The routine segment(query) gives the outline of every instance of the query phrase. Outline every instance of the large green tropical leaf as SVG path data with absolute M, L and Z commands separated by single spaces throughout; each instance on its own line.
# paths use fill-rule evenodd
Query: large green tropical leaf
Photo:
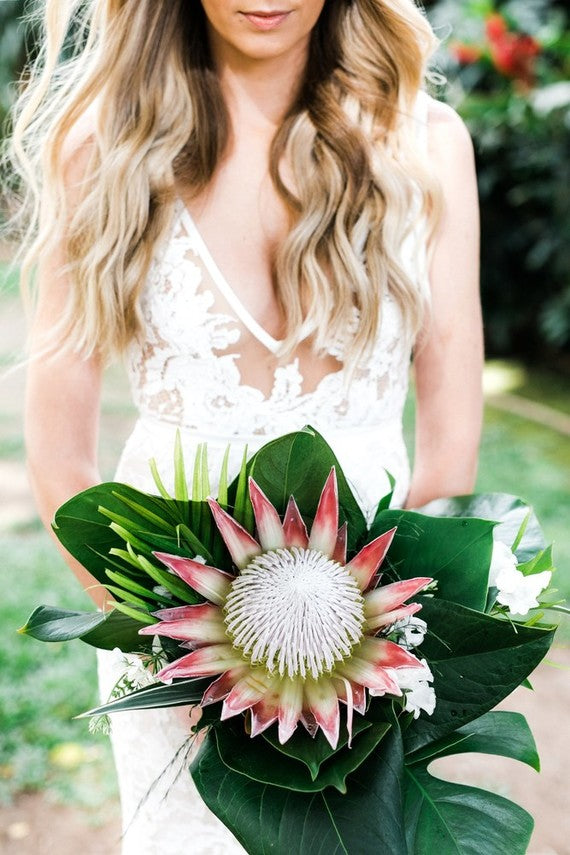
M 540 763 L 535 742 L 525 717 L 520 713 L 504 711 L 492 711 L 462 727 L 445 738 L 430 744 L 406 757 L 406 765 L 422 764 L 451 755 L 463 753 L 483 753 L 507 757 L 525 763 L 538 772 L 540 768 Z
M 105 615 L 105 620 L 81 637 L 82 641 L 94 647 L 110 650 L 118 646 L 123 652 L 136 652 L 149 650 L 152 646 L 152 638 L 148 636 L 142 636 L 137 633 L 141 627 L 141 623 L 136 621 L 131 617 L 114 609 Z M 151 617 L 151 621 L 156 620 Z
M 124 538 L 111 528 L 109 519 L 101 511 L 101 507 L 117 515 L 128 516 L 133 530 L 152 530 L 150 520 L 132 507 L 127 508 L 120 497 L 124 495 L 127 500 L 171 522 L 172 535 L 176 541 L 176 521 L 181 522 L 175 502 L 158 497 L 149 496 L 125 485 L 111 482 L 94 486 L 74 496 L 57 510 L 54 522 L 54 532 L 65 548 L 103 584 L 107 581 L 105 570 L 109 565 L 107 557 L 112 548 L 121 549 L 125 546 Z M 144 575 L 131 567 L 127 570 L 137 579 L 144 579 Z M 156 534 L 165 535 L 163 526 L 156 526 Z
M 546 544 L 541 527 L 536 516 L 528 504 L 518 497 L 501 493 L 492 493 L 440 499 L 433 501 L 420 509 L 422 513 L 439 517 L 472 517 L 500 522 L 495 531 L 495 536 L 511 548 L 515 542 L 520 529 L 527 517 L 523 536 L 515 552 L 520 564 L 528 561 L 545 548 Z
M 346 777 L 354 772 L 377 747 L 392 726 L 387 722 L 371 725 L 361 733 L 355 736 L 351 747 L 338 748 L 327 762 L 322 764 L 317 775 L 314 778 L 304 764 L 284 754 L 269 750 L 265 740 L 258 738 L 251 739 L 245 732 L 242 717 L 219 728 L 217 735 L 217 746 L 221 759 L 227 767 L 259 782 L 266 783 L 290 790 L 304 792 L 317 792 L 333 786 L 341 793 L 346 793 Z
M 407 843 L 410 855 L 437 852 L 443 855 L 491 855 L 506 852 L 513 855 L 522 855 L 526 852 L 533 826 L 532 818 L 520 807 L 495 794 L 461 784 L 451 783 L 429 774 L 428 767 L 433 760 L 458 753 L 475 752 L 500 755 L 521 761 L 538 770 L 539 764 L 535 743 L 524 716 L 516 713 L 494 711 L 489 713 L 459 729 L 448 737 L 430 745 L 407 757 L 403 785 Z
M 348 780 L 348 791 L 346 796 L 331 788 L 317 793 L 297 793 L 255 781 L 230 769 L 223 763 L 217 749 L 217 731 L 210 732 L 190 769 L 199 792 L 208 806 L 234 834 L 250 855 L 337 855 L 379 853 L 394 855 L 407 855 L 404 833 L 401 788 L 403 761 L 401 738 L 397 727 L 391 727 L 379 747 Z
M 519 806 L 500 796 L 476 788 L 441 780 L 431 775 L 425 768 L 418 765 L 406 769 L 403 782 L 404 809 L 407 849 L 409 855 L 493 855 L 525 855 L 533 828 L 533 818 Z
M 95 486 L 75 496 L 58 509 L 54 523 L 55 533 L 66 549 L 104 585 L 109 586 L 108 570 L 121 573 L 131 584 L 125 592 L 116 586 L 113 592 L 116 598 L 134 601 L 128 594 L 138 586 L 148 590 L 150 599 L 161 601 L 161 596 L 153 596 L 153 588 L 158 585 L 171 591 L 176 602 L 197 602 L 200 598 L 181 580 L 166 572 L 162 564 L 153 557 L 154 550 L 179 555 L 192 556 L 199 553 L 211 561 L 210 552 L 200 539 L 200 535 L 215 545 L 217 553 L 227 562 L 227 552 L 212 521 L 209 509 L 204 502 L 184 502 L 149 495 L 123 484 L 110 482 Z M 193 513 L 197 514 L 201 527 L 197 535 L 185 525 L 185 520 Z
M 524 681 L 545 656 L 551 646 L 555 629 L 515 625 L 506 620 L 491 617 L 437 598 L 420 597 L 423 607 L 421 614 L 428 624 L 428 633 L 421 647 L 420 655 L 427 659 L 434 676 L 434 685 L 437 701 L 433 716 L 423 715 L 409 726 L 405 733 L 406 751 L 412 752 L 448 735 L 492 709 Z
M 25 625 L 18 630 L 22 634 L 28 635 L 38 640 L 48 642 L 60 642 L 77 638 L 96 627 L 105 620 L 105 614 L 101 612 L 84 612 L 68 610 L 49 606 L 39 606 L 32 612 Z
M 85 642 L 100 648 L 111 649 L 118 646 L 125 652 L 142 651 L 150 647 L 149 638 L 138 635 L 140 624 L 131 618 L 114 610 L 109 612 L 83 612 L 67 610 L 49 606 L 41 606 L 36 608 L 26 623 L 19 631 L 41 641 L 50 642 L 60 642 L 80 638 Z
M 489 571 L 493 546 L 493 533 L 494 523 L 479 519 L 439 518 L 402 510 L 387 510 L 377 513 L 370 535 L 370 539 L 397 525 L 397 531 L 382 569 L 388 577 L 402 579 L 428 575 L 438 580 L 437 597 L 475 609 L 484 610 L 487 599 Z
M 366 520 L 350 488 L 337 459 L 330 447 L 319 433 L 310 427 L 306 426 L 303 430 L 281 437 L 264 445 L 250 460 L 247 469 L 247 474 L 252 476 L 280 513 L 284 513 L 289 497 L 293 495 L 305 520 L 310 524 L 314 516 L 321 491 L 332 466 L 336 467 L 339 494 L 340 522 L 348 521 L 348 549 L 354 549 L 366 530 Z M 229 500 L 232 505 L 235 500 L 237 482 L 233 481 L 228 490 Z
M 513 855 L 522 855 L 526 852 L 533 826 L 532 818 L 519 806 L 493 793 L 443 780 L 430 774 L 427 767 L 434 760 L 454 754 L 473 752 L 499 755 L 521 761 L 538 770 L 539 764 L 535 743 L 525 718 L 518 713 L 502 712 L 490 712 L 458 730 L 447 738 L 434 743 L 407 757 L 403 784 L 406 837 L 410 855 L 437 852 L 443 855 L 489 855 L 506 852 Z
M 286 756 L 304 764 L 310 772 L 312 778 L 316 779 L 319 774 L 322 765 L 332 758 L 335 753 L 320 728 L 314 737 L 310 736 L 304 728 L 298 728 L 289 740 L 282 745 L 279 741 L 275 728 L 270 728 L 262 734 L 263 739 L 267 741 L 272 747 Z M 352 730 L 354 738 L 371 726 L 372 722 L 357 713 L 353 721 Z M 337 751 L 347 746 L 348 742 L 348 733 L 343 716 L 341 726 Z

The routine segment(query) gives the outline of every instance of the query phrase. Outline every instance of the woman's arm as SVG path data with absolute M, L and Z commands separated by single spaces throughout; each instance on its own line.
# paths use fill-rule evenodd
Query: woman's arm
M 443 189 L 444 211 L 437 235 L 430 273 L 432 300 L 432 313 L 420 338 L 414 361 L 417 405 L 415 463 L 407 507 L 417 507 L 437 497 L 466 494 L 474 489 L 482 422 L 482 404 L 483 335 L 479 291 L 479 254 L 480 234 L 477 186 L 472 143 L 464 123 L 450 107 L 431 101 L 429 120 L 429 149 L 431 162 Z
M 85 359 L 75 353 L 55 354 L 52 358 L 35 357 L 42 347 L 42 339 L 60 317 L 70 286 L 69 278 L 58 271 L 65 259 L 62 240 L 53 252 L 41 259 L 38 265 L 38 301 L 30 336 L 30 361 L 27 380 L 25 412 L 25 436 L 29 477 L 42 522 L 50 530 L 55 510 L 75 493 L 100 482 L 97 461 L 101 375 L 101 365 L 96 357 Z M 65 168 L 65 184 L 68 203 L 71 210 L 76 198 L 76 188 L 84 174 L 90 154 L 90 143 L 85 141 L 85 127 L 76 127 L 66 139 Z M 96 604 L 103 607 L 107 594 L 91 575 L 60 546 L 66 560 L 80 582 L 87 591 Z

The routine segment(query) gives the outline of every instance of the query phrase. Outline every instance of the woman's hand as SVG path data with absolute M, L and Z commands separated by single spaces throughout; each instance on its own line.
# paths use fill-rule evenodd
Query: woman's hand
M 62 351 L 43 355 L 47 337 L 61 316 L 71 286 L 68 276 L 59 271 L 65 260 L 64 242 L 63 238 L 53 251 L 43 256 L 38 266 L 38 300 L 30 335 L 30 359 L 27 381 L 25 412 L 25 436 L 29 477 L 42 522 L 50 530 L 55 511 L 64 502 L 78 492 L 100 482 L 97 461 L 100 395 L 102 370 L 98 357 L 84 358 L 79 354 Z M 65 141 L 68 151 L 65 155 L 65 185 L 71 211 L 76 200 L 77 187 L 83 176 L 90 154 L 90 143 L 85 141 L 86 127 L 76 126 Z M 96 604 L 102 608 L 108 595 L 95 579 L 60 546 L 70 567 Z
M 429 157 L 443 190 L 444 212 L 437 234 L 430 272 L 432 300 L 432 311 L 418 345 L 414 360 L 417 406 L 415 463 L 407 507 L 417 507 L 437 497 L 471 493 L 475 484 L 482 420 L 483 333 L 479 292 L 479 261 L 480 231 L 476 176 L 472 143 L 465 125 L 452 108 L 431 100 L 429 120 Z

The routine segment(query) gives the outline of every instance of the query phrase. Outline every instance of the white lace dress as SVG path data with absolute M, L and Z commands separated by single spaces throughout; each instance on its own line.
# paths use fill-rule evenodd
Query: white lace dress
M 333 449 L 363 509 L 369 514 L 389 488 L 386 469 L 396 478 L 395 505 L 403 504 L 409 487 L 409 464 L 402 433 L 402 414 L 407 392 L 411 342 L 405 338 L 399 308 L 389 296 L 384 299 L 382 321 L 372 357 L 359 367 L 348 386 L 343 382 L 342 343 L 331 344 L 330 353 L 340 370 L 329 371 L 315 381 L 311 365 L 302 365 L 299 357 L 281 366 L 273 356 L 279 344 L 259 325 L 237 297 L 212 258 L 186 207 L 178 198 L 168 236 L 156 252 L 141 301 L 146 325 L 146 339 L 133 344 L 127 357 L 131 387 L 140 415 L 123 451 L 115 478 L 150 492 L 156 492 L 147 461 L 154 456 L 166 486 L 172 467 L 175 432 L 180 429 L 186 461 L 192 461 L 198 443 L 207 441 L 213 494 L 225 448 L 231 443 L 229 477 L 237 472 L 245 444 L 251 453 L 271 439 L 309 424 L 322 433 Z M 183 752 L 170 764 L 189 734 L 189 708 L 114 714 L 111 733 L 123 814 L 122 855 L 232 855 L 245 852 L 230 832 L 203 804 L 187 770 L 189 759 Z M 402 263 L 421 289 L 427 287 L 425 229 L 419 222 L 402 246 Z M 98 650 L 100 693 L 104 701 L 125 668 L 121 655 Z M 421 146 L 427 143 L 427 97 L 421 93 L 412 123 Z M 267 388 L 248 384 L 248 364 L 267 365 Z M 152 788 L 164 767 L 169 767 L 162 779 Z M 312 374 L 311 384 L 305 383 L 305 375 Z

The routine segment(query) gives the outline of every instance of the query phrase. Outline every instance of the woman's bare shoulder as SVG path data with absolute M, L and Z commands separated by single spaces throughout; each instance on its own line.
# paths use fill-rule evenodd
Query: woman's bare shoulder
M 452 107 L 427 95 L 428 101 L 427 115 L 428 119 L 428 137 L 430 154 L 443 163 L 447 161 L 469 163 L 473 162 L 473 143 L 468 129 L 464 121 Z
M 62 179 L 68 203 L 72 209 L 82 196 L 82 183 L 89 174 L 93 166 L 93 160 L 97 147 L 97 112 L 98 106 L 96 102 L 92 102 L 66 133 L 61 144 L 60 159 L 62 174 Z
M 83 173 L 96 146 L 96 137 L 98 106 L 97 101 L 93 101 L 74 123 L 64 137 L 61 153 L 61 158 L 66 174 L 66 178 L 74 178 L 76 173 Z

